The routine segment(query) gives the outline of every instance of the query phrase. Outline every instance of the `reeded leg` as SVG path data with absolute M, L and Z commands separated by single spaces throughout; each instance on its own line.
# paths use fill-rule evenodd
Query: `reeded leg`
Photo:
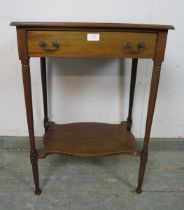
M 136 80 L 137 70 L 138 60 L 137 58 L 133 58 L 132 61 L 131 79 L 130 85 L 130 89 L 129 104 L 129 109 L 127 121 L 127 128 L 130 132 L 131 131 L 132 121 L 132 111 L 134 98 L 135 86 Z
M 38 195 L 42 192 L 41 191 L 39 185 L 39 181 L 38 162 L 37 152 L 35 146 L 34 128 L 33 123 L 33 117 L 32 102 L 31 83 L 30 70 L 29 63 L 29 59 L 27 60 L 21 60 L 22 64 L 22 72 L 23 78 L 24 92 L 26 109 L 27 117 L 28 129 L 29 133 L 30 145 L 31 149 L 30 156 L 32 167 L 33 175 L 35 186 L 35 194 Z
M 142 192 L 142 185 L 144 177 L 145 170 L 148 157 L 148 147 L 150 135 L 152 123 L 154 111 L 156 100 L 158 88 L 160 75 L 161 65 L 161 63 L 158 63 L 154 62 L 154 64 L 152 76 L 150 91 L 148 107 L 148 111 L 147 116 L 145 133 L 143 151 L 142 149 L 140 160 L 140 164 L 138 181 L 138 185 L 136 189 L 136 191 L 138 194 Z
M 45 133 L 48 129 L 48 126 L 47 128 L 48 122 L 48 115 L 47 100 L 47 88 L 46 73 L 46 59 L 44 58 L 40 58 L 41 75 L 42 85 L 43 98 L 44 112 L 44 123 Z

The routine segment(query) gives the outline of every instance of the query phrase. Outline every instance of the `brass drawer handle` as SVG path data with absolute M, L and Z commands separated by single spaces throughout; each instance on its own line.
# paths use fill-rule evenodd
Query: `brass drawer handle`
M 48 48 L 47 47 L 47 42 L 43 40 L 42 39 L 39 43 L 39 45 L 43 50 L 50 51 L 54 51 L 59 49 L 60 47 L 60 43 L 57 41 L 53 41 L 52 43 L 52 47 Z
M 141 41 L 138 41 L 135 48 L 132 47 L 132 42 L 128 41 L 124 44 L 124 48 L 130 52 L 131 53 L 138 53 L 144 50 L 145 46 L 145 43 Z

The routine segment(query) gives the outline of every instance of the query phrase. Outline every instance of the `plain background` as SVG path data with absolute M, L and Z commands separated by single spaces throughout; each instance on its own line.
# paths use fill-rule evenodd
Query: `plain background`
M 0 0 L 0 78 L 0 136 L 23 136 L 28 135 L 27 128 L 23 94 L 21 67 L 18 57 L 16 37 L 16 28 L 8 26 L 11 21 L 55 21 L 86 22 L 115 22 L 169 24 L 174 25 L 177 30 L 169 32 L 165 60 L 163 64 L 158 95 L 151 136 L 154 137 L 184 137 L 184 85 L 183 81 L 184 75 L 184 58 L 183 53 L 184 45 L 183 36 L 184 38 L 183 18 L 184 1 L 180 0 L 138 0 L 131 0 L 127 1 L 121 0 L 80 0 L 76 1 L 68 0 L 56 0 L 52 1 L 46 0 Z M 58 122 L 65 123 L 87 121 L 92 121 L 112 123 L 118 123 L 127 118 L 131 60 L 103 59 L 48 59 L 49 113 L 50 119 Z M 152 72 L 152 61 L 140 60 L 136 85 L 135 99 L 133 115 L 133 131 L 136 137 L 144 137 L 144 131 L 151 74 Z M 31 59 L 31 67 L 33 94 L 35 133 L 39 136 L 43 134 L 43 128 L 42 123 L 43 117 L 41 83 L 40 76 L 39 59 Z

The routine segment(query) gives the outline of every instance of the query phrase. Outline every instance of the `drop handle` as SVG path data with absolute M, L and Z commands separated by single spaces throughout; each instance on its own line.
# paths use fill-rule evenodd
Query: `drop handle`
M 39 45 L 43 50 L 48 51 L 55 51 L 59 49 L 60 47 L 60 43 L 58 41 L 54 41 L 52 42 L 52 46 L 51 47 L 47 47 L 47 42 L 43 40 L 42 39 L 39 43 Z
M 126 43 L 125 41 L 124 48 L 124 49 L 129 51 L 131 53 L 138 53 L 144 50 L 145 46 L 145 43 L 141 41 L 139 41 L 136 43 L 136 47 L 133 47 L 133 45 L 131 41 L 127 41 Z

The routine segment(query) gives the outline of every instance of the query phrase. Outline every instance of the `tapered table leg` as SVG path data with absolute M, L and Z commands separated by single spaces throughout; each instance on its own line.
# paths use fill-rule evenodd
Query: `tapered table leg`
M 35 194 L 38 195 L 42 192 L 41 191 L 39 185 L 39 176 L 38 165 L 38 161 L 37 152 L 35 146 L 35 139 L 34 134 L 33 117 L 32 102 L 31 83 L 30 70 L 29 63 L 29 59 L 27 60 L 21 60 L 22 64 L 22 72 L 23 78 L 24 92 L 26 109 L 27 117 L 28 129 L 29 133 L 30 145 L 31 149 L 30 156 L 32 167 L 33 175 L 35 186 Z
M 43 97 L 44 113 L 44 123 L 45 133 L 48 129 L 48 113 L 47 98 L 47 85 L 46 70 L 46 59 L 43 57 L 41 58 L 40 59 L 41 74 L 42 86 Z
M 130 132 L 131 131 L 132 121 L 132 111 L 134 98 L 135 86 L 136 80 L 137 70 L 138 60 L 137 58 L 133 58 L 132 61 L 131 77 L 130 88 L 129 104 L 129 109 L 127 121 L 127 128 Z
M 142 192 L 142 185 L 144 177 L 146 165 L 148 157 L 148 147 L 151 129 L 153 117 L 155 106 L 158 88 L 160 75 L 161 65 L 161 63 L 158 63 L 154 62 L 154 64 L 152 76 L 150 91 L 148 106 L 148 110 L 146 124 L 144 142 L 143 149 L 141 153 L 140 162 L 139 174 L 138 181 L 138 185 L 136 189 L 136 191 L 138 194 Z

